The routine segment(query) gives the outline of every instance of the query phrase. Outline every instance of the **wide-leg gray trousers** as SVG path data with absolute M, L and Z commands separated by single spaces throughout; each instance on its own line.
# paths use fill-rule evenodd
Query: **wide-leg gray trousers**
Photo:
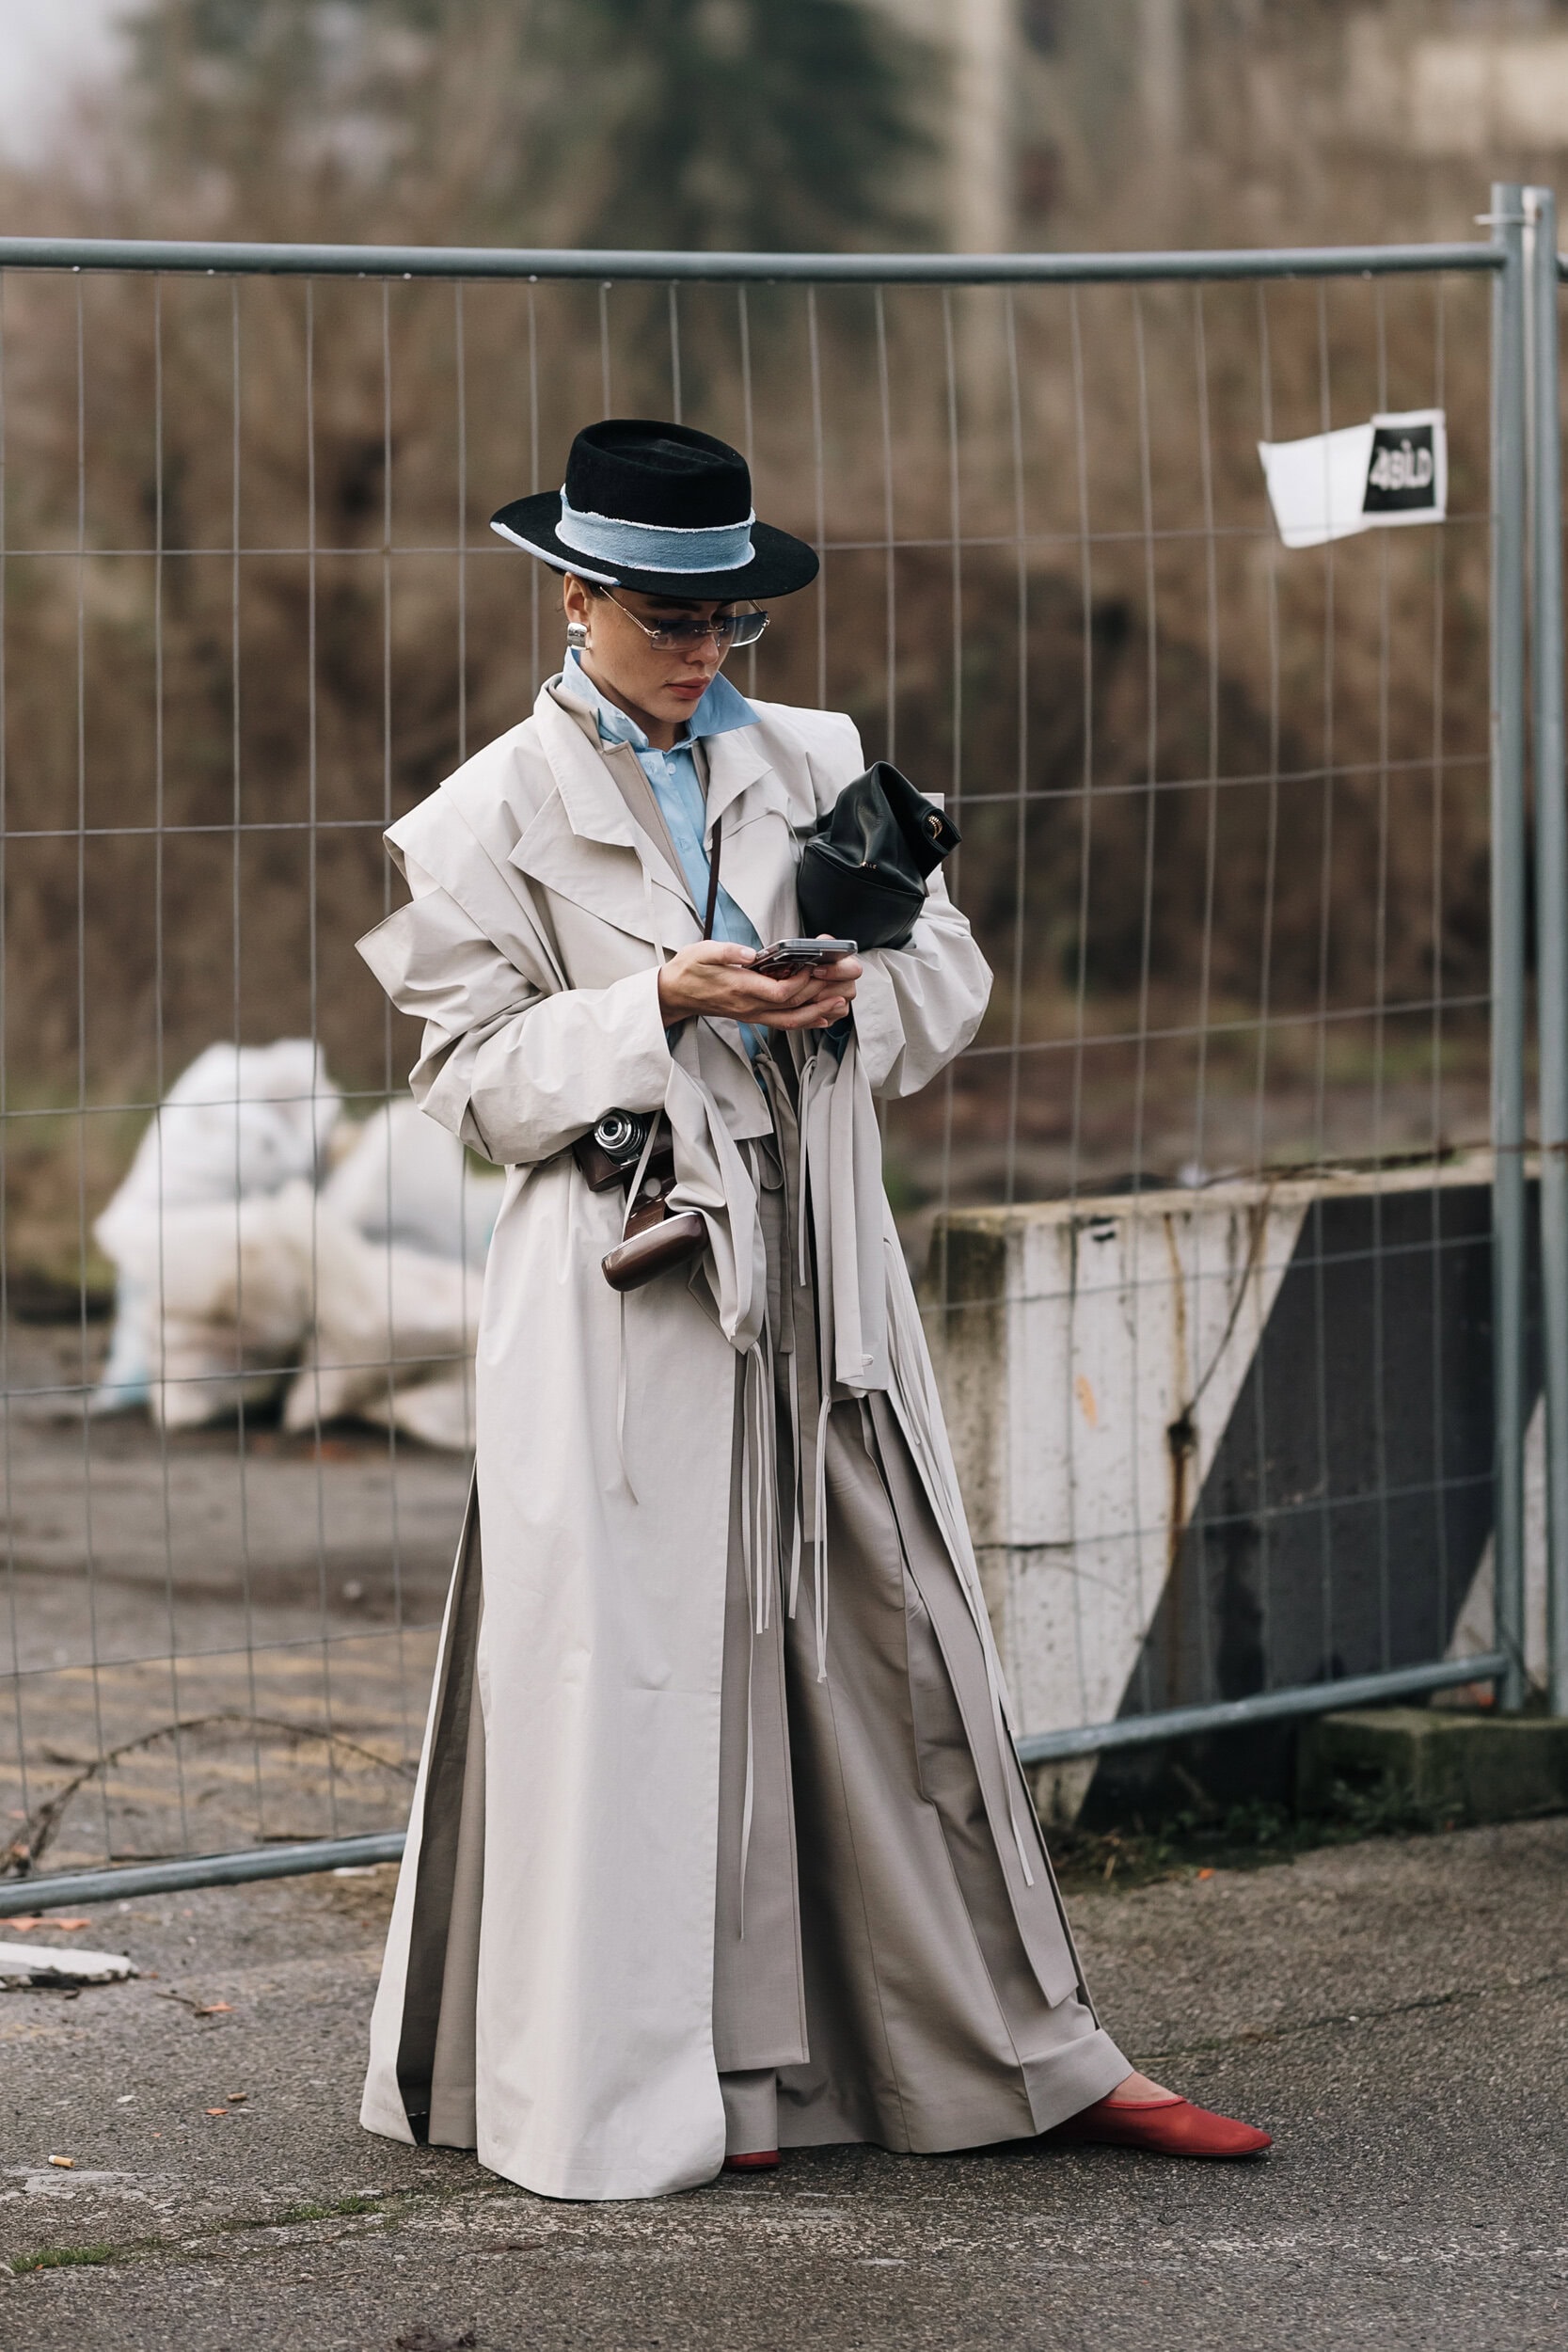
M 929 2153 L 1038 2134 L 1104 2095 L 1132 2070 L 1095 2018 L 1021 1770 L 997 1732 L 980 1633 L 888 1399 L 835 1396 L 823 1423 L 827 1594 L 826 1676 L 819 1663 L 809 1537 L 796 1615 L 786 1616 L 782 1585 L 761 1632 L 746 1575 L 739 1469 L 734 1481 L 722 1702 L 713 2026 L 731 2153 L 851 2140 Z M 785 1087 L 764 1057 L 779 1146 L 754 1148 L 768 1250 L 783 1513 L 796 1489 L 789 1428 L 814 1455 L 818 1397 L 814 1294 L 795 1279 L 795 1135 Z M 807 1457 L 798 1482 L 809 1511 L 816 1464 Z

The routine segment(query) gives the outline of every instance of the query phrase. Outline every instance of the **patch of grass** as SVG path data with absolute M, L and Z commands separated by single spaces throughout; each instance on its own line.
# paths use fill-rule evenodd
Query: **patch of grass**
M 299 2224 L 360 2214 L 385 2212 L 386 2206 L 384 2199 L 352 2195 L 333 2201 L 307 2201 L 289 2206 L 280 2213 L 249 2226 L 268 2227 Z
M 72 2266 L 97 2266 L 114 2262 L 123 2250 L 107 2245 L 89 2245 L 81 2247 L 48 2249 L 33 2254 L 10 2257 L 9 2266 L 13 2274 L 19 2276 L 31 2272 Z
M 368 2214 L 389 2215 L 389 2200 L 355 2193 L 334 2201 L 299 2202 L 278 2212 L 212 2224 L 198 2235 L 216 2244 L 254 2232 L 289 2224 L 301 2224 Z M 72 2266 L 96 2266 L 174 2251 L 177 2245 L 190 2241 L 149 2237 L 114 2245 L 101 2244 L 53 2249 L 9 2258 L 8 2268 L 12 2275 Z M 444 2200 L 427 2191 L 420 2193 L 423 2201 L 440 2202 Z M 0 2255 L 0 2278 L 7 2272 L 7 2258 Z

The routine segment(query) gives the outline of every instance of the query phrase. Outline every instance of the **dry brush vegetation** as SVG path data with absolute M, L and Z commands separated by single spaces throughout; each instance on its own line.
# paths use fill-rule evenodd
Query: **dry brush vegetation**
M 760 510 L 829 548 L 822 584 L 779 612 L 754 667 L 756 691 L 844 707 L 924 786 L 958 796 L 966 837 L 957 882 L 999 976 L 989 1025 L 952 1092 L 896 1119 L 889 1140 L 911 1196 L 927 1190 L 944 1133 L 960 1187 L 978 1193 L 1121 1173 L 1465 1139 L 1486 990 L 1486 285 L 1471 279 L 1003 293 L 717 287 L 658 288 L 11 275 L 5 287 L 5 1060 L 9 1110 L 142 1103 L 212 1038 L 319 1031 L 337 1076 L 370 1094 L 399 1085 L 410 1054 L 352 948 L 389 899 L 378 827 L 526 709 L 562 645 L 554 583 L 487 533 L 491 507 L 559 474 L 572 428 L 594 413 L 681 413 L 752 448 Z M 1270 530 L 1255 443 L 1436 400 L 1451 418 L 1450 523 L 1288 556 Z M 135 1119 L 7 1120 L 12 1256 L 64 1263 L 119 1168 Z M 473 208 L 446 176 L 404 185 L 388 235 L 461 234 Z M 147 227 L 143 195 L 59 190 L 50 226 Z M 289 192 L 287 219 L 345 222 L 341 160 L 325 155 Z M 231 160 L 191 228 L 234 234 L 258 183 Z

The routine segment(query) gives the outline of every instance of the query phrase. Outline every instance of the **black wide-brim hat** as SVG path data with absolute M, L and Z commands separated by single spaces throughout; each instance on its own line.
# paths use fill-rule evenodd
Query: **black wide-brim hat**
M 714 437 L 674 423 L 645 420 L 608 420 L 582 429 L 572 443 L 562 489 L 522 498 L 503 506 L 491 519 L 491 529 L 556 568 L 601 585 L 695 600 L 764 600 L 807 587 L 818 570 L 818 555 L 808 544 L 754 517 L 749 468 L 742 454 Z

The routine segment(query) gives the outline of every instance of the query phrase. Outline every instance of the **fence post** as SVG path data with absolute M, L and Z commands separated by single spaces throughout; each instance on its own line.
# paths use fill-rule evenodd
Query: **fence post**
M 1530 377 L 1531 640 L 1537 898 L 1537 1004 L 1539 1061 L 1541 1290 L 1544 1391 L 1548 1701 L 1554 1714 L 1568 1714 L 1568 801 L 1565 797 L 1557 229 L 1554 192 L 1533 187 L 1526 191 Z
M 1517 183 L 1493 183 L 1491 234 L 1505 257 L 1494 278 L 1492 326 L 1491 492 L 1492 523 L 1490 701 L 1491 818 L 1493 1264 L 1496 1433 L 1495 1581 L 1497 1648 L 1507 1657 L 1497 1693 L 1504 1708 L 1518 1708 L 1524 1701 L 1525 1178 L 1524 1163 L 1525 901 L 1525 665 L 1526 383 L 1523 189 Z

